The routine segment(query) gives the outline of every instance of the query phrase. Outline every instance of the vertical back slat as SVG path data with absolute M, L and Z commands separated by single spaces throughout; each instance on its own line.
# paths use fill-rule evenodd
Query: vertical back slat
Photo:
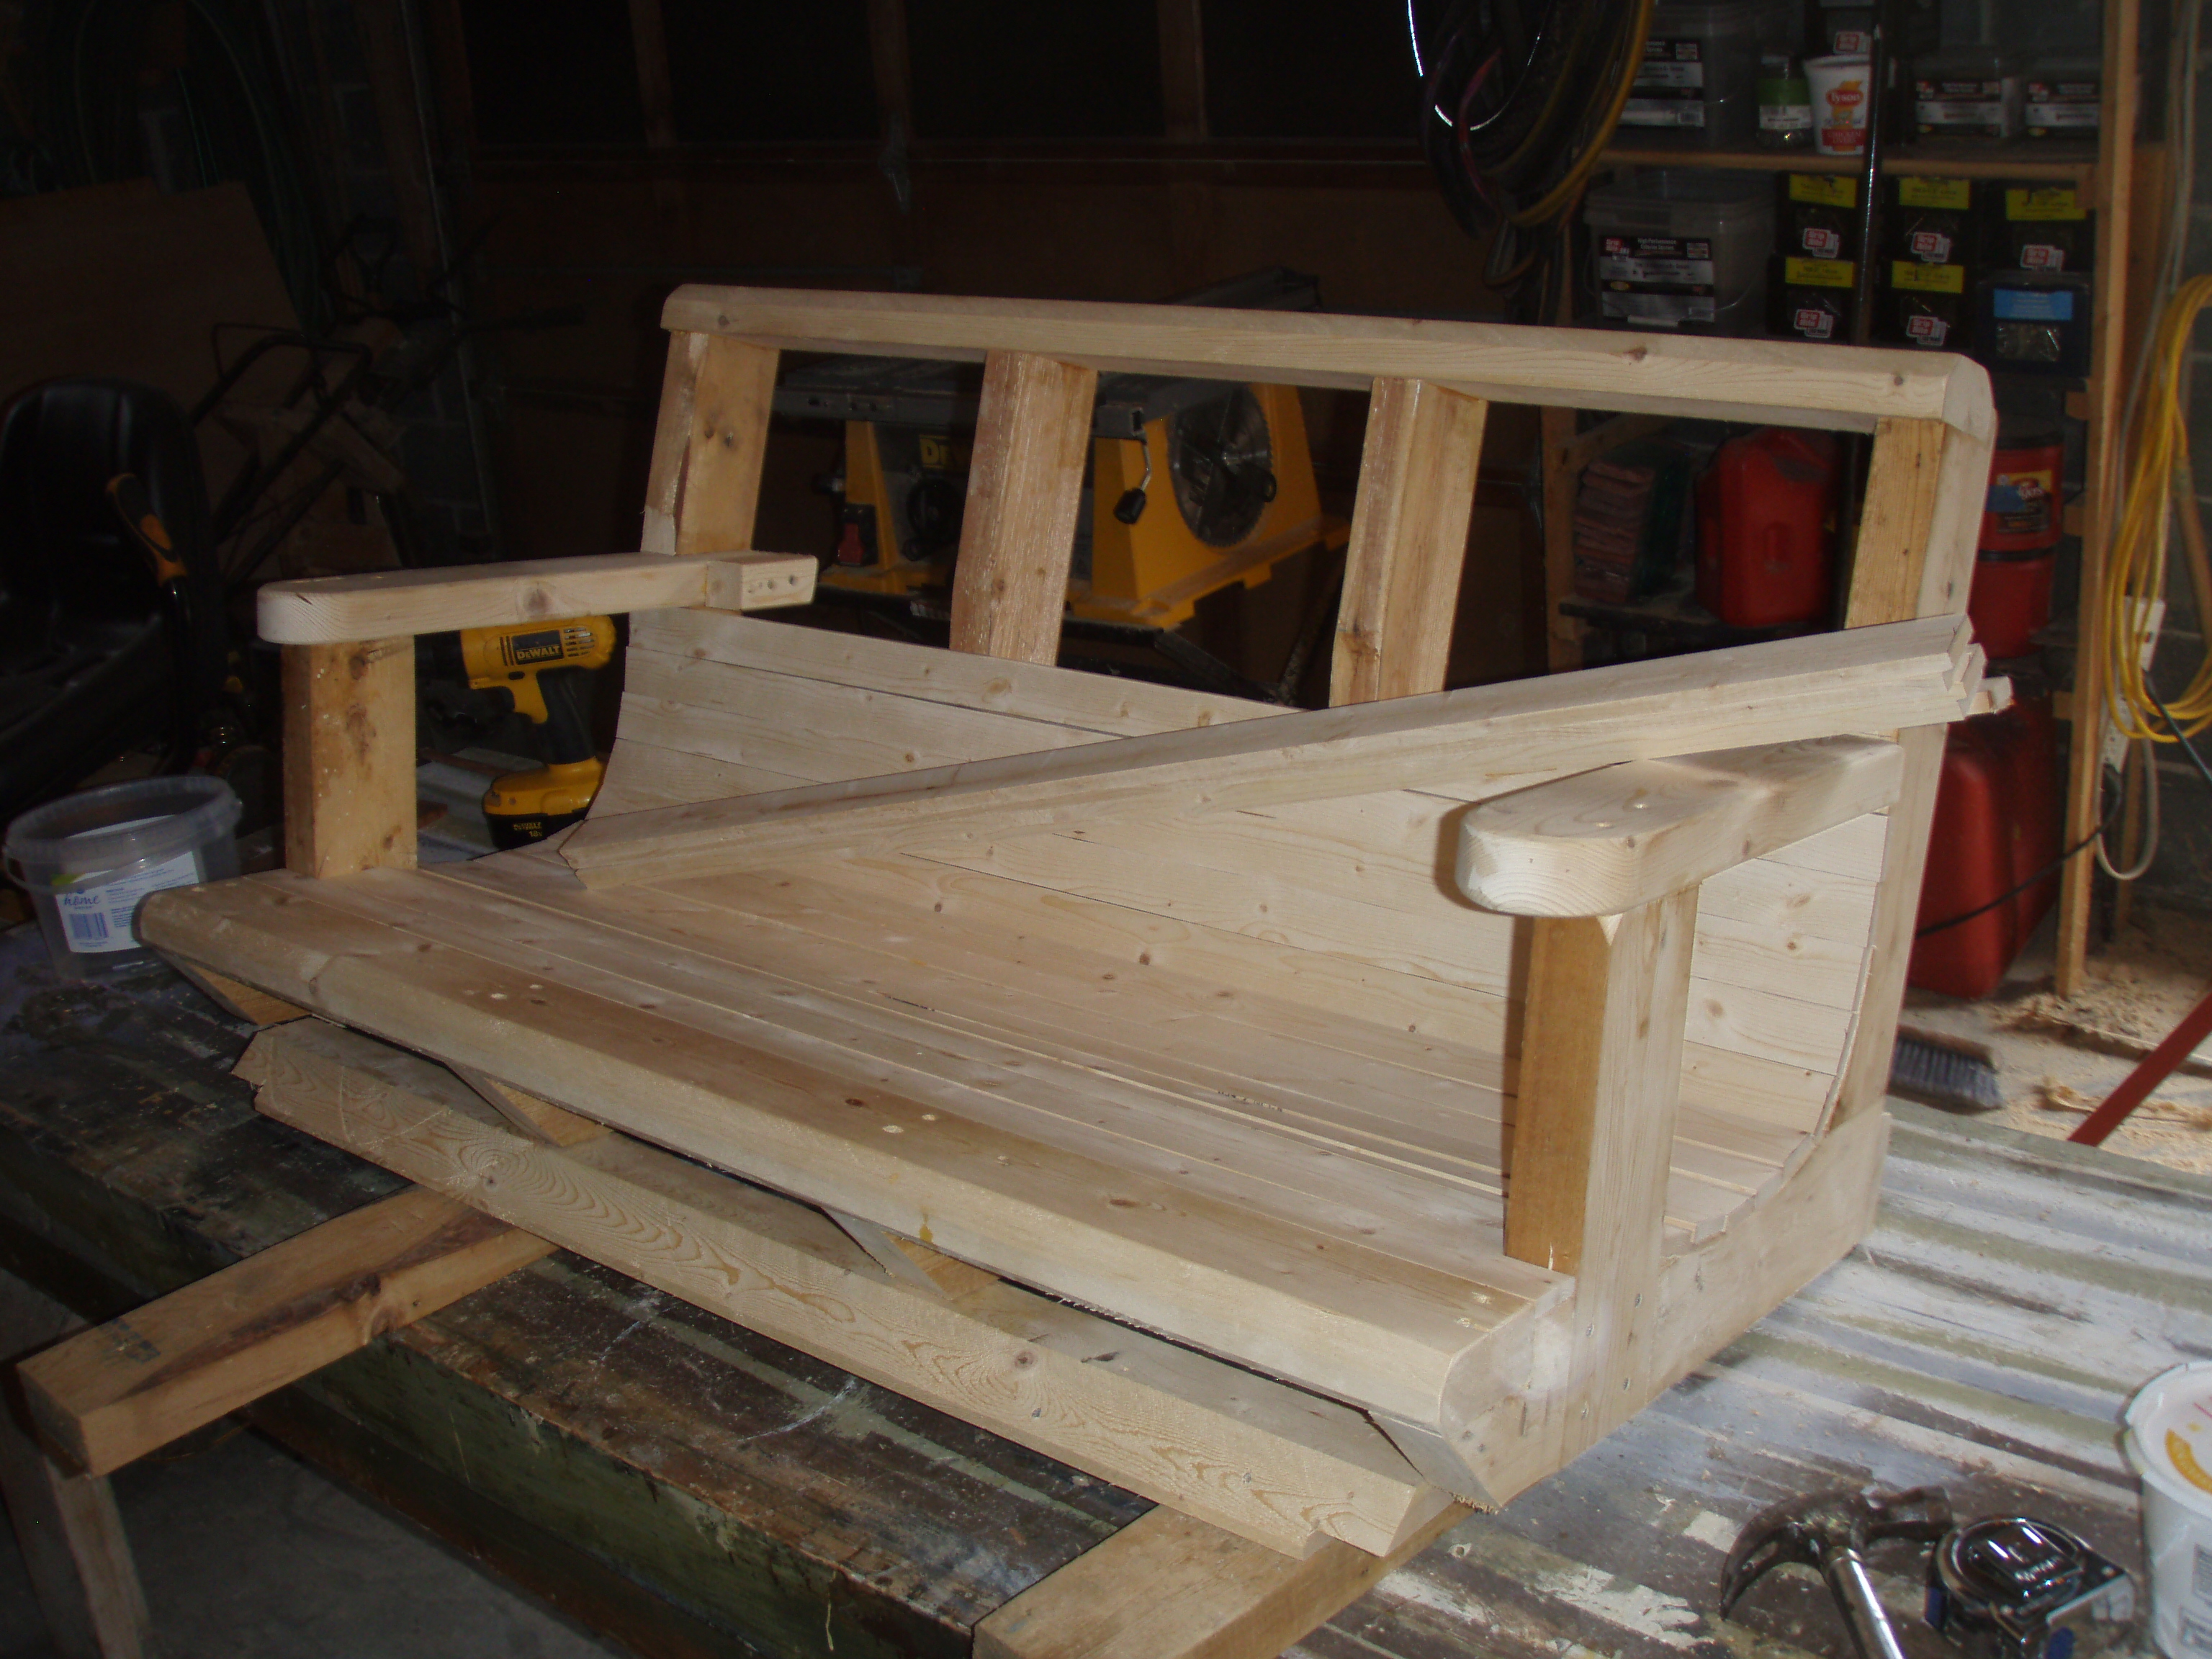
M 642 550 L 681 555 L 747 550 L 751 548 L 779 353 L 776 349 L 721 336 L 678 332 L 672 336 L 657 422 L 641 541 Z
M 1378 378 L 1372 390 L 1332 667 L 1331 706 L 1436 692 L 1443 687 L 1487 408 L 1486 401 L 1418 380 Z
M 993 352 L 987 362 L 955 580 L 951 643 L 956 650 L 1048 665 L 1056 658 L 1097 387 L 1097 371 L 1029 353 Z

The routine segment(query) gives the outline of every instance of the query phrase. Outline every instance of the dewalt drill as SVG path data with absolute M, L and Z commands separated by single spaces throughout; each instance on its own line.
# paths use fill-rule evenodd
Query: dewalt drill
M 473 629 L 428 636 L 424 642 L 434 677 L 465 681 L 472 690 L 487 694 L 501 713 L 519 712 L 544 731 L 547 763 L 535 769 L 499 776 L 484 793 L 483 805 L 495 847 L 507 849 L 538 842 L 583 818 L 601 784 L 605 769 L 592 744 L 589 674 L 611 661 L 617 636 L 612 617 L 596 616 L 556 621 Z

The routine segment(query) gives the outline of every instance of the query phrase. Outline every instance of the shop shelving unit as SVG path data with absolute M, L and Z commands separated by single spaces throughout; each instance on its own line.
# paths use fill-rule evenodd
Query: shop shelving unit
M 2136 144 L 2140 0 L 2107 0 L 2103 23 L 2103 106 L 2096 143 L 2035 141 L 1893 146 L 1882 158 L 1885 174 L 2067 182 L 2082 191 L 2097 225 L 2091 366 L 2084 386 L 2067 397 L 2068 413 L 2086 424 L 2086 489 L 2067 514 L 2067 529 L 2081 538 L 2081 592 L 2093 592 L 2100 581 L 2115 514 L 2108 510 L 2119 475 L 2119 424 L 2131 327 L 2128 303 L 2132 199 L 2138 173 L 2154 173 L 2160 156 Z M 1573 410 L 1547 410 L 1543 422 L 1548 665 L 1554 672 L 1581 665 L 1587 623 L 1565 606 L 1572 596 L 1572 509 L 1581 468 L 1616 445 L 1648 434 L 1659 424 L 1645 416 L 1620 416 L 1591 431 L 1577 432 Z M 1616 144 L 1606 155 L 1613 165 L 1819 173 L 1856 173 L 1860 164 L 1846 158 L 1757 149 L 1725 150 Z M 2061 890 L 2057 969 L 2057 988 L 2069 994 L 2084 975 L 2090 917 L 2092 860 L 2081 856 L 2069 862 Z M 2095 824 L 2100 742 L 2092 739 L 2070 745 L 2063 846 L 2079 844 Z M 2084 611 L 2080 620 L 2073 690 L 2063 707 L 2075 712 L 2102 708 L 2105 645 L 2098 618 Z

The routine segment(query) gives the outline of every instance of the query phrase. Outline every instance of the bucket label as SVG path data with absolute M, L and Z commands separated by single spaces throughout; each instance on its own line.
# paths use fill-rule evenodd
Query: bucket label
M 139 949 L 131 920 L 140 901 L 148 894 L 169 888 L 192 885 L 200 879 L 198 859 L 188 850 L 143 871 L 92 888 L 59 891 L 54 896 L 65 942 L 71 951 L 81 956 Z
M 2168 1429 L 2165 1449 L 2172 1468 L 2181 1478 L 2203 1492 L 2212 1494 L 2212 1471 L 2208 1471 L 2199 1460 L 2195 1450 L 2177 1429 Z

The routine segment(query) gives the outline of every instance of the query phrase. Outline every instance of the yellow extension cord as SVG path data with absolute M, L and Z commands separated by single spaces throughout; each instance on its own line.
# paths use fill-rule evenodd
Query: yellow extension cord
M 1523 228 L 1531 228 L 1571 210 L 1616 131 L 1635 81 L 1643 66 L 1644 52 L 1652 19 L 1654 0 L 1639 0 L 1638 15 L 1633 25 L 1633 37 L 1607 113 L 1585 149 L 1565 177 L 1535 204 L 1510 216 L 1512 224 Z
M 2147 690 L 2139 621 L 2166 589 L 2171 516 L 2178 494 L 2185 515 L 2184 541 L 2201 625 L 2212 625 L 2212 568 L 2208 568 L 2194 492 L 2181 392 L 2186 358 L 2198 318 L 2212 299 L 2212 276 L 2198 276 L 2180 286 L 2160 318 L 2137 420 L 2126 450 L 2129 462 L 2121 517 L 2109 551 L 2099 600 L 2106 653 L 2106 699 L 2118 729 L 2130 739 L 2170 743 L 2175 740 Z M 2175 721 L 2191 737 L 2212 725 L 2212 653 L 2201 658 L 2186 689 L 2166 704 Z

